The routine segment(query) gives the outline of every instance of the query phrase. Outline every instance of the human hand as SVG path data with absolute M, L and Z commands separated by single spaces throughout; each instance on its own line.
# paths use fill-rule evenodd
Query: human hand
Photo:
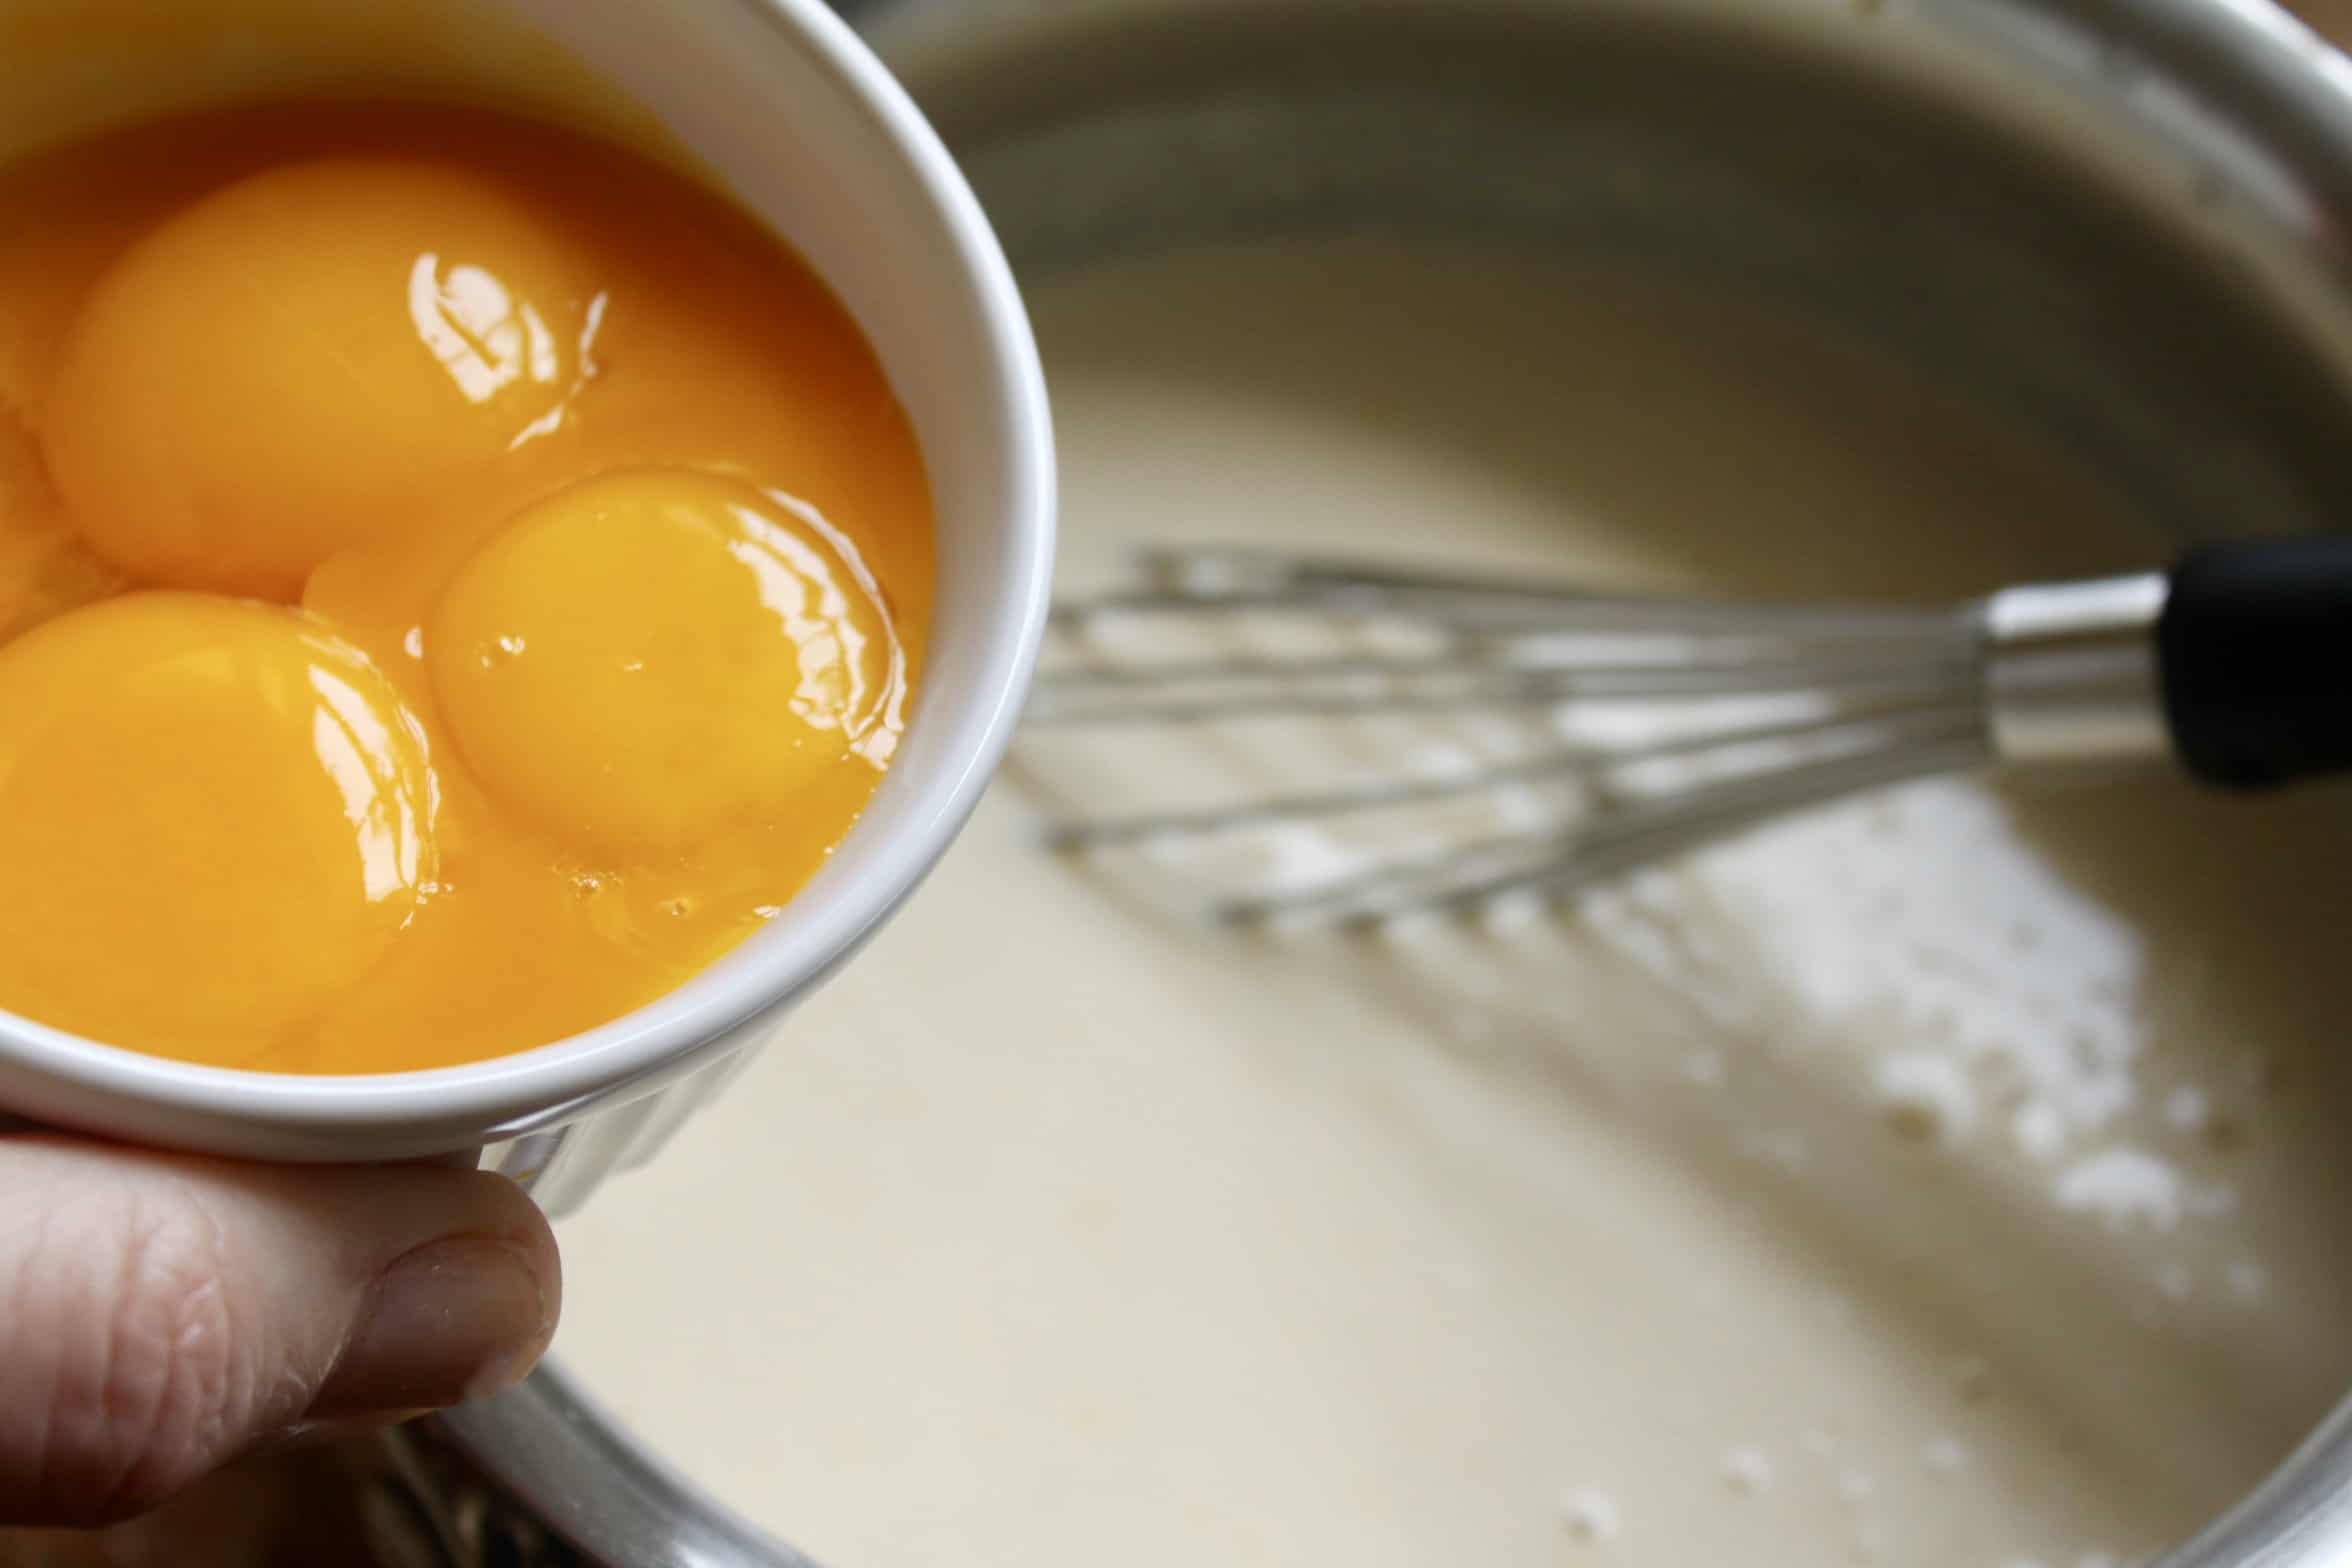
M 490 1173 L 424 1165 L 366 1168 L 252 1167 L 39 1137 L 0 1137 L 0 1524 L 99 1524 L 145 1511 L 215 1467 L 274 1439 L 384 1422 L 488 1394 L 521 1379 L 549 1342 L 561 1300 L 556 1244 L 542 1214 L 511 1182 Z

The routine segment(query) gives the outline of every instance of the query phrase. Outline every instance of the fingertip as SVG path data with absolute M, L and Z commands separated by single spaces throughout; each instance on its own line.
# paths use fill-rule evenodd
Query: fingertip
M 368 1412 L 443 1408 L 499 1392 L 525 1376 L 552 1337 L 555 1312 L 542 1259 L 531 1246 L 505 1239 L 478 1236 L 438 1239 L 395 1260 L 376 1280 L 345 1344 L 306 1412 L 306 1420 L 319 1421 Z

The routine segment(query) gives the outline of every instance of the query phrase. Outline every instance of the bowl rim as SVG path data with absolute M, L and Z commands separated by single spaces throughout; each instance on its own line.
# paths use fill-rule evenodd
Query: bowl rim
M 0 1080 L 19 1114 L 213 1152 L 299 1159 L 407 1157 L 465 1147 L 572 1119 L 598 1102 L 654 1091 L 723 1046 L 740 1026 L 804 993 L 850 956 L 918 885 L 965 824 L 1012 738 L 1050 605 L 1056 490 L 1053 431 L 1040 356 L 1011 267 L 974 193 L 923 112 L 863 41 L 821 0 L 727 0 L 825 77 L 906 168 L 937 221 L 975 326 L 1004 426 L 1000 509 L 1007 518 L 989 611 L 958 683 L 977 695 L 945 712 L 915 718 L 950 733 L 896 803 L 896 831 L 866 848 L 871 863 L 816 910 L 795 921 L 793 905 L 741 947 L 654 1001 L 611 1021 L 525 1051 L 451 1066 L 362 1074 L 299 1074 L 197 1064 L 102 1042 L 0 1010 Z M 372 1132 L 401 1146 L 301 1144 L 304 1137 Z

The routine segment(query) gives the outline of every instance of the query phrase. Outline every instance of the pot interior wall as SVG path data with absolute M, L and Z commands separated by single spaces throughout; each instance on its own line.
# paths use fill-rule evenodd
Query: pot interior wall
M 1951 388 L 2031 423 L 2104 471 L 2146 513 L 2189 535 L 2329 526 L 2352 502 L 2345 382 L 2231 243 L 2218 239 L 2240 197 L 2221 171 L 2147 149 L 2171 183 L 2153 200 L 2085 150 L 2028 138 L 2025 120 L 1821 34 L 1724 20 L 1765 6 L 1631 12 L 1610 6 L 1190 6 L 1147 10 L 1076 6 L 1049 29 L 996 35 L 951 5 L 865 18 L 960 156 L 1023 271 L 1032 278 L 1120 255 L 1317 229 L 1386 227 L 1550 249 L 1770 299 L 1893 352 Z M 925 47 L 965 28 L 970 48 Z

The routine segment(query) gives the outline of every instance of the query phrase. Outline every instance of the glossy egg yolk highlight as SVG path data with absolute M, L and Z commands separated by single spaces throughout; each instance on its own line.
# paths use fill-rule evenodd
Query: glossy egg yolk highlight
M 746 484 L 694 470 L 645 469 L 593 478 L 529 507 L 465 566 L 443 596 L 424 637 L 434 694 L 467 765 L 486 790 L 513 811 L 606 858 L 637 864 L 690 848 L 756 818 L 789 815 L 792 801 L 827 769 L 881 766 L 898 732 L 904 675 L 878 592 L 816 513 Z
M 165 1054 L 234 1062 L 304 1022 L 377 963 L 414 912 L 434 871 L 434 782 L 423 737 L 382 675 L 363 656 L 297 610 L 160 591 L 114 598 L 57 618 L 0 648 L 0 981 L 11 1009 L 49 1024 Z
M 249 176 L 193 203 L 148 232 L 99 277 L 62 352 L 39 432 L 58 490 L 96 551 L 140 581 L 291 600 L 313 567 L 340 549 L 384 539 L 448 499 L 465 478 L 520 443 L 555 429 L 587 375 L 602 304 L 586 254 L 557 212 L 518 183 L 425 158 L 315 158 Z

